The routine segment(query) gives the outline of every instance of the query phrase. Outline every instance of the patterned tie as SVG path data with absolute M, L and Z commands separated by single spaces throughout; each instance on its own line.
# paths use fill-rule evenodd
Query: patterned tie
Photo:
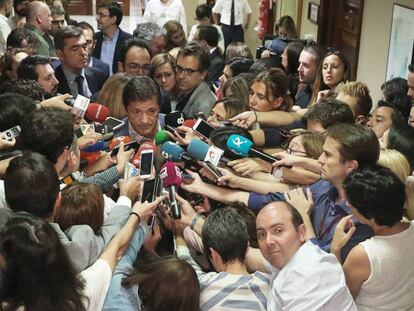
M 77 76 L 75 79 L 76 84 L 77 82 L 78 94 L 79 95 L 85 96 L 84 87 L 84 80 L 83 76 Z

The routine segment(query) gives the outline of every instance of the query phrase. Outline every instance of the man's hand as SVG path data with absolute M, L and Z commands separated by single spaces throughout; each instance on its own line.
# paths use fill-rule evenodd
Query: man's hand
M 312 194 L 310 188 L 307 188 L 306 193 L 306 197 L 304 191 L 302 188 L 298 188 L 296 189 L 295 189 L 285 193 L 284 196 L 286 201 L 298 210 L 302 217 L 309 216 L 311 212 L 313 204 Z
M 178 202 L 181 209 L 181 219 L 177 220 L 179 222 L 183 225 L 185 226 L 189 226 L 192 222 L 193 218 L 196 214 L 195 210 L 193 208 L 190 203 L 177 194 L 176 193 L 176 198 Z
M 353 215 L 351 214 L 341 219 L 336 226 L 332 242 L 331 243 L 331 253 L 335 254 L 337 257 L 339 261 L 340 259 L 340 253 L 342 249 L 350 239 L 355 232 L 356 228 L 352 219 Z
M 67 105 L 64 101 L 64 100 L 72 97 L 70 94 L 65 94 L 63 95 L 55 96 L 46 100 L 45 100 L 40 103 L 41 107 L 52 107 L 59 108 L 70 111 L 72 108 L 71 106 Z
M 248 129 L 258 120 L 254 111 L 246 111 L 228 120 L 231 122 L 236 126 L 243 128 Z
M 201 180 L 200 175 L 189 170 L 186 170 L 187 173 L 191 175 L 194 180 L 191 183 L 187 184 L 183 183 L 180 187 L 186 191 L 194 193 L 200 193 L 200 189 L 204 187 L 205 185 L 205 183 Z
M 4 137 L 0 136 L 0 150 L 3 150 L 12 148 L 15 144 L 16 143 L 16 139 L 14 138 L 13 137 L 11 141 L 6 140 Z
M 179 131 L 185 133 L 185 137 L 184 138 L 179 135 L 181 134 L 175 133 L 174 134 L 167 131 L 167 134 L 177 142 L 181 145 L 189 145 L 193 139 L 199 139 L 199 138 L 193 130 L 192 128 L 185 126 L 179 126 L 178 128 L 177 126 L 177 131 Z
M 120 179 L 119 182 L 120 192 L 120 196 L 127 196 L 133 202 L 135 202 L 140 192 L 142 184 L 142 182 L 139 176 L 134 176 L 127 180 Z
M 279 160 L 271 164 L 275 167 L 286 166 L 295 166 L 297 163 L 299 159 L 299 157 L 291 154 L 289 154 L 285 151 L 284 151 L 273 154 L 272 155 L 272 156 Z
M 132 155 L 133 151 L 132 149 L 128 151 L 124 151 L 124 142 L 120 142 L 119 147 L 119 151 L 116 157 L 117 161 L 117 169 L 120 175 L 123 175 L 125 166 L 125 163 L 129 161 Z
M 239 159 L 228 162 L 228 166 L 231 167 L 234 171 L 242 176 L 249 176 L 254 173 L 257 172 L 265 171 L 264 167 L 262 167 L 260 163 L 259 164 L 256 160 L 249 158 L 242 158 L 240 159 Z
M 86 147 L 94 144 L 100 140 L 102 139 L 102 135 L 99 133 L 96 133 L 92 134 L 87 134 L 80 137 L 79 137 L 77 141 L 80 150 L 81 149 L 86 148 Z
M 138 214 L 141 218 L 142 219 L 146 219 L 153 214 L 153 212 L 158 205 L 159 205 L 161 201 L 165 199 L 165 196 L 161 196 L 156 198 L 153 202 L 149 203 L 146 200 L 143 204 L 139 201 L 138 201 L 134 204 L 132 208 L 132 212 L 138 213 Z

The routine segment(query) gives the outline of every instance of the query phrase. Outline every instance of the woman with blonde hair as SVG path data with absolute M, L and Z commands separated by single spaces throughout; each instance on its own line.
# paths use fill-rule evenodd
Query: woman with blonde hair
M 185 32 L 184 31 L 183 26 L 178 22 L 174 20 L 170 20 L 164 24 L 163 28 L 165 28 L 166 32 L 166 40 L 167 42 L 165 47 L 165 51 L 169 51 L 174 48 L 178 47 L 182 47 L 186 45 L 187 41 Z
M 178 88 L 177 90 L 175 67 L 175 59 L 168 53 L 162 53 L 156 55 L 151 59 L 152 75 L 153 80 L 157 83 L 161 90 L 167 93 L 169 97 L 171 106 L 171 110 L 175 110 L 177 102 Z
M 130 81 L 131 77 L 125 73 L 118 73 L 111 76 L 104 84 L 97 101 L 100 104 L 108 107 L 110 112 L 110 116 L 119 119 L 123 119 L 127 114 L 124 106 L 122 97 L 124 88 L 126 84 Z
M 405 213 L 406 217 L 410 220 L 414 220 L 414 190 L 412 184 L 407 182 L 407 178 L 411 175 L 409 162 L 403 154 L 396 150 L 392 149 L 381 149 L 379 159 L 377 163 L 380 165 L 390 169 L 405 185 L 406 192 Z

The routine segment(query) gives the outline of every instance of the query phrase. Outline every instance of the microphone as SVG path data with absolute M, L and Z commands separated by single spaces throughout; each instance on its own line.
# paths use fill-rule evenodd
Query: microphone
M 103 139 L 98 141 L 95 144 L 88 146 L 82 149 L 82 151 L 89 153 L 97 152 L 98 151 L 102 151 L 108 148 L 108 145 Z
M 89 122 L 94 122 L 103 123 L 109 115 L 109 111 L 108 107 L 95 103 L 90 103 L 85 113 L 85 119 Z
M 113 138 L 108 144 L 108 149 L 111 150 L 115 149 L 121 142 L 124 142 L 124 144 L 127 144 L 131 142 L 132 141 L 130 137 L 131 136 L 120 136 Z
M 210 160 L 211 161 L 215 162 L 216 165 L 220 160 L 223 164 L 227 164 L 230 160 L 222 156 L 222 150 L 209 145 L 203 141 L 198 139 L 193 139 L 190 143 L 187 148 L 187 151 L 189 155 L 197 160 L 204 161 L 205 159 L 208 154 L 210 159 L 216 158 L 216 161 Z M 217 150 L 221 151 L 219 154 Z
M 167 113 L 165 116 L 165 125 L 171 126 L 171 127 L 175 128 L 182 125 L 184 121 L 184 115 L 182 112 L 178 111 L 172 111 L 174 112 Z
M 195 124 L 198 121 L 194 119 L 188 119 L 184 121 L 182 125 L 190 128 L 193 128 Z
M 190 156 L 188 154 L 181 146 L 176 143 L 170 141 L 166 141 L 161 147 L 161 155 L 168 160 L 175 162 L 180 162 L 186 160 L 192 160 Z
M 147 142 L 142 143 L 138 150 L 134 156 L 132 162 L 132 164 L 136 166 L 137 167 L 139 167 L 141 159 L 141 155 L 144 150 L 153 150 L 153 154 L 155 155 L 157 150 L 157 148 L 155 144 L 149 141 L 145 141 Z
M 168 189 L 169 195 L 170 206 L 172 214 L 174 219 L 181 219 L 181 211 L 177 201 L 176 200 L 175 195 L 179 186 L 181 185 L 182 181 L 182 176 L 181 172 L 174 162 L 168 161 L 161 167 L 160 173 L 160 177 L 163 182 L 163 186 Z
M 170 138 L 166 132 L 165 130 L 162 130 L 157 132 L 154 139 L 157 146 L 164 144 L 165 142 L 170 140 Z
M 242 136 L 233 134 L 228 139 L 226 144 L 229 149 L 236 154 L 241 156 L 246 157 L 249 155 L 259 158 L 267 162 L 272 163 L 277 161 L 279 160 L 266 153 L 260 151 L 256 149 L 252 148 L 253 144 L 253 142 L 246 138 Z

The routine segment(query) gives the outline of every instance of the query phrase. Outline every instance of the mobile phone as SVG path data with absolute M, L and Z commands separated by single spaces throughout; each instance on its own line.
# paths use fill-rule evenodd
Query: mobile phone
M 201 162 L 201 165 L 208 171 L 217 179 L 223 176 L 224 176 L 221 172 L 214 164 L 209 161 L 204 161 L 206 162 Z
M 2 131 L 2 135 L 6 140 L 10 141 L 14 138 L 18 136 L 19 136 L 21 130 L 20 126 L 15 126 L 11 128 L 3 132 Z
M 182 179 L 185 184 L 191 184 L 194 180 L 194 179 L 190 174 L 186 173 L 183 172 L 182 175 Z
M 178 129 L 169 125 L 165 125 L 164 128 L 168 131 L 173 134 L 177 133 L 183 138 L 185 138 L 186 134 L 185 132 L 180 131 L 176 130 Z
M 140 146 L 140 144 L 138 142 L 134 141 L 129 143 L 128 143 L 124 145 L 124 151 L 127 151 L 132 149 L 137 150 Z M 116 146 L 111 152 L 110 156 L 112 157 L 117 155 L 119 151 L 119 146 Z
M 216 80 L 213 82 L 216 87 L 219 88 L 221 84 L 220 80 Z
M 140 177 L 143 178 L 149 178 L 151 175 L 153 163 L 153 155 L 154 151 L 151 149 L 146 149 L 148 150 L 143 150 L 141 154 L 140 165 Z
M 211 134 L 212 131 L 216 129 L 215 128 L 202 119 L 198 119 L 194 126 L 193 125 L 193 130 L 201 135 L 206 138 L 209 138 Z
M 109 117 L 105 120 L 104 125 L 106 125 L 114 130 L 116 130 L 123 126 L 124 124 L 125 123 L 121 120 L 117 119 L 113 117 Z
M 148 201 L 149 203 L 153 202 L 155 193 L 155 179 L 144 180 L 143 190 L 141 198 L 141 202 L 144 203 L 142 202 Z

